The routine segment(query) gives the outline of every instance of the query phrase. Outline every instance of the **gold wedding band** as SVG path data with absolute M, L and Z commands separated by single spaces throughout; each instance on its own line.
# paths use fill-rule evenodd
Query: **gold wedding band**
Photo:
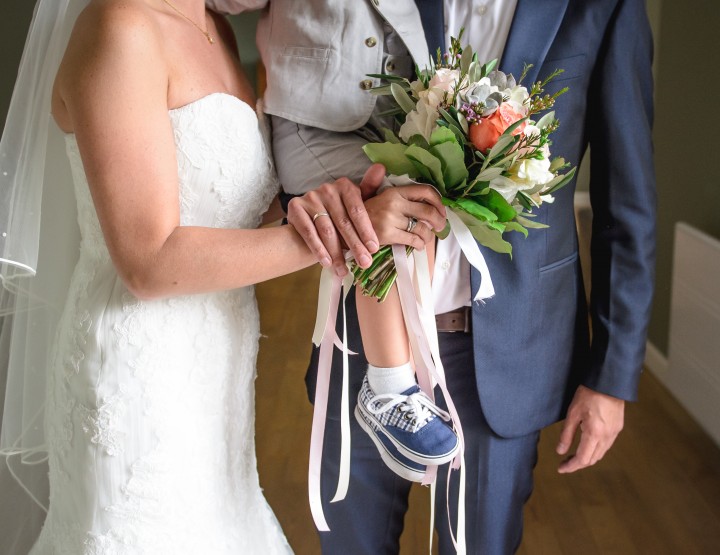
M 405 231 L 409 233 L 413 231 L 416 226 L 418 222 L 418 220 L 412 217 L 408 217 L 408 223 Z
M 329 214 L 326 212 L 317 212 L 312 218 L 313 223 L 314 223 L 316 219 L 323 216 L 328 216 L 329 218 Z

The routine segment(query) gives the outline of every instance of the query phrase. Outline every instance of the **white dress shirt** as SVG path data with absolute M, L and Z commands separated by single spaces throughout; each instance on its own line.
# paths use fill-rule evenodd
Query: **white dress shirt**
M 457 37 L 460 29 L 464 28 L 462 44 L 471 45 L 481 62 L 499 59 L 503 53 L 516 8 L 517 0 L 445 0 L 445 28 L 446 44 L 449 48 L 451 35 Z M 472 297 L 470 281 L 470 267 L 455 238 L 451 236 L 437 243 L 432 288 L 434 300 L 435 313 L 440 314 L 458 309 L 463 306 L 470 306 Z

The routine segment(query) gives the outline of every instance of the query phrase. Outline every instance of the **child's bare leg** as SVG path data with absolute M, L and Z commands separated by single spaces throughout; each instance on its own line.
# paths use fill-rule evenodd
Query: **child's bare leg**
M 379 303 L 376 298 L 362 295 L 358 290 L 356 294 L 356 301 L 361 334 L 366 357 L 369 363 L 368 376 L 371 388 L 377 393 L 401 393 L 416 383 L 410 360 L 409 342 L 402 312 L 397 286 L 394 285 L 383 303 Z M 429 245 L 427 252 L 431 269 L 434 258 L 434 245 Z

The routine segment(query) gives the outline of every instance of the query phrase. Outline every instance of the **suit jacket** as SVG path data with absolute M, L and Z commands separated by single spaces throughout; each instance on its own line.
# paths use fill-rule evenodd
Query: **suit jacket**
M 500 68 L 519 76 L 525 63 L 533 65 L 524 82 L 530 83 L 560 67 L 565 72 L 550 85 L 548 93 L 566 85 L 571 90 L 559 99 L 555 109 L 562 126 L 552 136 L 552 153 L 578 165 L 589 144 L 591 168 L 590 192 L 593 211 L 591 319 L 592 345 L 589 340 L 587 309 L 579 260 L 573 205 L 574 183 L 559 191 L 553 204 L 544 204 L 535 213 L 550 229 L 532 231 L 527 238 L 512 233 L 513 258 L 484 250 L 497 292 L 494 298 L 473 306 L 473 332 L 476 380 L 481 403 L 489 424 L 499 435 L 511 437 L 530 433 L 560 418 L 578 384 L 627 400 L 635 400 L 642 363 L 653 288 L 655 229 L 655 195 L 651 137 L 652 112 L 651 37 L 643 0 L 519 0 Z M 368 38 L 381 42 L 383 19 L 396 29 L 417 61 L 424 65 L 427 49 L 417 9 L 413 0 L 354 0 L 298 1 L 208 0 L 220 10 L 265 6 L 257 41 L 268 69 L 267 112 L 306 124 L 337 131 L 355 129 L 366 122 L 374 105 L 374 97 L 359 86 L 367 73 L 379 73 L 382 52 Z M 424 17 L 428 36 L 442 36 L 442 17 Z M 421 0 L 438 8 L 443 0 Z M 477 288 L 478 273 L 472 272 L 473 289 Z

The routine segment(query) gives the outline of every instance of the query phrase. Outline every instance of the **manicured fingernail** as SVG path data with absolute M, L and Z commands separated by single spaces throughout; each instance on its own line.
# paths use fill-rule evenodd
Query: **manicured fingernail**
M 368 241 L 365 245 L 367 249 L 371 252 L 376 252 L 379 248 L 379 244 L 374 241 Z
M 372 260 L 370 256 L 366 254 L 364 254 L 359 257 L 358 261 L 362 267 L 368 267 L 371 263 Z
M 320 263 L 323 267 L 327 267 L 331 265 L 332 263 L 331 259 L 328 257 L 324 257 L 320 259 Z

